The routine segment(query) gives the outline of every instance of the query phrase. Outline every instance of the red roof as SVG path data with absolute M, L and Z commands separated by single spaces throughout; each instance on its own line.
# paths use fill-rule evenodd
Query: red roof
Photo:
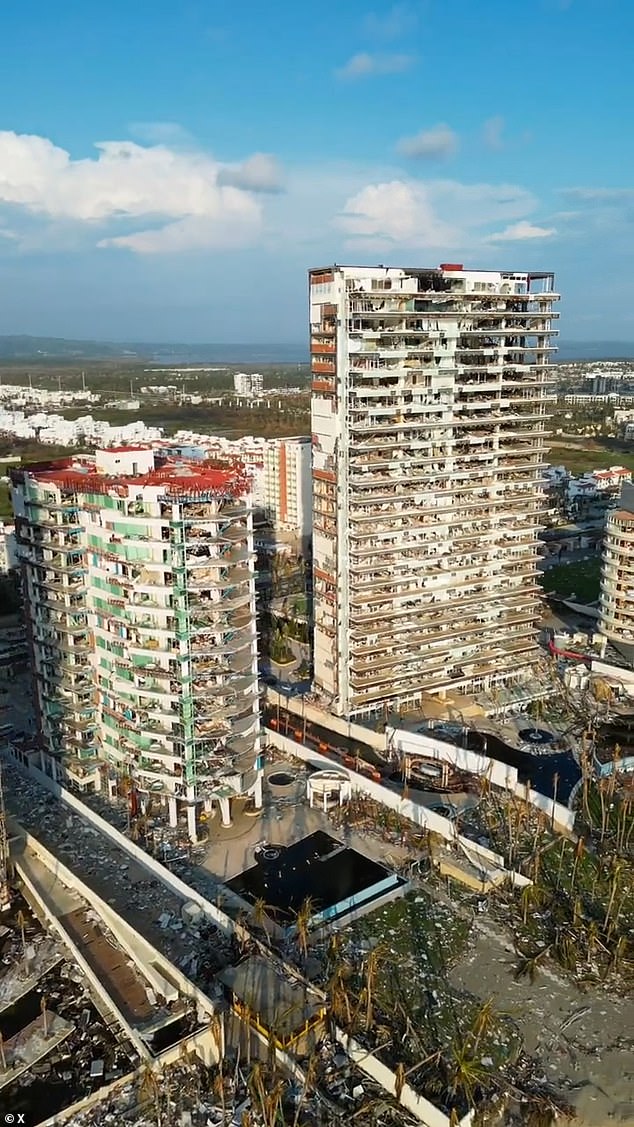
M 157 468 L 145 474 L 137 475 L 125 474 L 109 475 L 96 470 L 93 463 L 77 458 L 66 458 L 50 463 L 44 463 L 24 468 L 24 472 L 37 480 L 55 485 L 61 489 L 76 490 L 86 493 L 105 493 L 130 487 L 162 486 L 166 495 L 228 494 L 234 497 L 244 496 L 250 491 L 250 480 L 242 463 L 234 459 L 201 461 L 188 461 L 184 459 L 167 459 Z

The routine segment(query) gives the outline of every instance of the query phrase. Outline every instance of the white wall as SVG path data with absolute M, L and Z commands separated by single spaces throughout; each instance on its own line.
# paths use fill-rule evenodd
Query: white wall
M 449 842 L 459 844 L 475 862 L 489 869 L 504 869 L 503 859 L 500 855 L 457 834 L 453 822 L 411 799 L 404 799 L 397 793 L 353 770 L 337 765 L 337 770 L 347 774 L 351 782 L 352 789 L 395 811 L 413 823 L 442 837 Z M 267 730 L 266 735 L 269 743 L 291 756 L 332 769 L 334 761 L 278 733 Z
M 97 471 L 105 474 L 116 475 L 128 475 L 133 473 L 143 475 L 154 469 L 154 452 L 150 449 L 141 449 L 122 450 L 116 449 L 97 450 L 95 456 Z
M 354 1063 L 367 1075 L 380 1085 L 385 1091 L 395 1095 L 396 1089 L 396 1075 L 373 1054 L 353 1038 L 349 1036 L 341 1030 L 336 1029 L 336 1038 Z M 439 1109 L 415 1091 L 409 1084 L 405 1083 L 402 1089 L 400 1100 L 401 1105 L 412 1114 L 426 1127 L 450 1127 L 450 1119 Z M 457 1122 L 457 1127 L 468 1127 L 472 1121 L 472 1113 L 468 1112 L 463 1118 Z

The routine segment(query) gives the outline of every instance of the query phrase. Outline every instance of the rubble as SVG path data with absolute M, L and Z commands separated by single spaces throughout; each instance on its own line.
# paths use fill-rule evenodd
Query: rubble
M 190 978 L 204 991 L 212 989 L 216 973 L 235 959 L 235 944 L 201 914 L 196 918 L 188 909 L 185 923 L 182 910 L 189 907 L 159 880 L 148 877 L 123 849 L 111 842 L 92 826 L 88 826 L 79 816 L 65 808 L 36 782 L 12 767 L 5 767 L 7 811 L 47 848 L 167 958 L 182 969 L 186 969 Z M 78 846 L 85 839 L 88 847 Z

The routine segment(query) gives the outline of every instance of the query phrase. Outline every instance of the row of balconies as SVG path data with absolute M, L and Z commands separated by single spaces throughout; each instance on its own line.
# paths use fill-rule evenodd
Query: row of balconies
M 442 604 L 447 603 L 447 597 L 442 598 L 443 593 L 449 592 L 451 599 L 460 598 L 461 603 L 492 597 L 503 599 L 502 591 L 512 592 L 513 588 L 504 584 L 505 567 L 509 568 L 510 574 L 519 579 L 529 575 L 535 579 L 537 572 L 535 555 L 524 561 L 510 561 L 496 572 L 463 575 L 459 581 L 450 574 L 437 572 L 435 576 L 436 582 L 432 584 L 430 571 L 404 586 L 405 576 L 392 583 L 386 583 L 384 578 L 362 585 L 357 583 L 349 595 L 349 616 L 351 622 L 372 622 L 372 616 L 378 613 L 384 616 L 390 613 L 401 615 L 403 601 L 411 600 L 413 608 L 418 605 L 418 600 L 426 595 L 433 596 Z M 536 583 L 529 587 L 524 583 L 519 594 L 539 591 Z M 519 597 L 511 593 L 510 599 Z

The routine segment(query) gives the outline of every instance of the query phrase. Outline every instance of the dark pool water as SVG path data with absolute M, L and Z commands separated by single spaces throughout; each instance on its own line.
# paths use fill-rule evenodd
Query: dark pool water
M 385 868 L 321 831 L 317 831 L 291 846 L 271 845 L 257 852 L 255 865 L 228 882 L 228 886 L 239 895 L 252 903 L 260 897 L 283 918 L 291 918 L 309 896 L 318 910 L 330 907 L 384 879 L 388 872 Z
M 284 772 L 275 772 L 269 776 L 268 780 L 270 785 L 277 786 L 286 786 L 290 785 L 294 782 L 294 778 L 291 774 Z

